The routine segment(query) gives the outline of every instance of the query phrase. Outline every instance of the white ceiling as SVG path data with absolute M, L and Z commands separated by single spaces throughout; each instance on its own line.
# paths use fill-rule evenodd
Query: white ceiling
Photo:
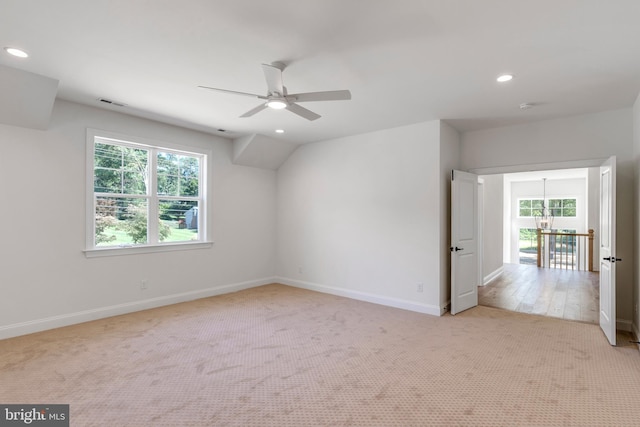
M 309 142 L 442 118 L 461 131 L 465 131 L 632 106 L 640 90 L 640 0 L 279 0 L 55 0 L 2 0 L 0 16 L 0 47 L 17 46 L 31 53 L 28 59 L 17 59 L 0 50 L 0 64 L 59 80 L 58 97 L 215 133 L 225 128 L 229 137 L 257 133 L 295 142 Z M 237 117 L 259 103 L 257 99 L 197 89 L 198 84 L 263 95 L 266 89 L 260 63 L 285 62 L 284 81 L 290 92 L 350 89 L 352 101 L 312 102 L 303 105 L 324 117 L 311 123 L 287 111 L 266 110 L 250 118 Z M 498 84 L 494 79 L 504 71 L 516 75 L 510 83 Z M 119 108 L 98 102 L 103 97 L 127 105 Z M 536 103 L 536 108 L 520 110 L 520 103 Z M 286 130 L 282 136 L 273 133 L 278 127 Z

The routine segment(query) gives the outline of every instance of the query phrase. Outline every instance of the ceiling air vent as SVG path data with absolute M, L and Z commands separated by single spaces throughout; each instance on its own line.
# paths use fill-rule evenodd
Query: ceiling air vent
M 108 99 L 102 98 L 98 100 L 103 103 L 119 107 L 123 107 L 127 105 L 122 103 L 121 103 L 110 100 Z

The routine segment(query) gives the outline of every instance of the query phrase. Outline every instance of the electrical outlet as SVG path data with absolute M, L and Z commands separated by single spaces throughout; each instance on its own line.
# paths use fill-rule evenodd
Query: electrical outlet
M 417 288 L 416 286 L 417 292 L 422 293 L 423 291 L 423 283 L 417 283 Z
M 148 289 L 148 280 L 146 279 L 142 279 L 140 282 L 140 288 L 141 290 L 145 290 Z

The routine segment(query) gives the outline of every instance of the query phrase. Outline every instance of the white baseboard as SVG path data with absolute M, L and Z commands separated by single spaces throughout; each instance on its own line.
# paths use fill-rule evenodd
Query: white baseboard
M 632 321 L 628 320 L 620 319 L 616 319 L 616 329 L 619 330 L 627 332 L 634 332 L 634 329 Z
M 494 271 L 490 273 L 484 277 L 482 286 L 486 286 L 489 282 L 500 276 L 503 272 L 505 267 L 501 266 L 499 268 Z
M 200 290 L 170 295 L 137 301 L 55 316 L 2 326 L 0 326 L 0 339 L 4 339 L 71 325 L 85 322 L 144 310 L 214 296 L 238 291 L 273 283 L 277 280 L 273 277 L 219 286 Z
M 437 306 L 384 296 L 358 291 L 334 287 L 308 282 L 298 280 L 285 277 L 276 277 L 276 282 L 286 285 L 348 298 L 383 305 L 422 313 L 437 316 L 444 314 L 445 308 L 441 308 Z

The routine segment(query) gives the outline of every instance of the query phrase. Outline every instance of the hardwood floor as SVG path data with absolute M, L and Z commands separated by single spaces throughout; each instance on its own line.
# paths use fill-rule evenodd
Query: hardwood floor
M 599 303 L 599 272 L 591 272 L 537 268 L 536 266 L 515 264 L 504 264 L 504 270 L 502 274 L 485 286 L 479 287 L 479 304 L 519 312 L 535 314 L 593 323 L 599 323 L 598 311 Z

